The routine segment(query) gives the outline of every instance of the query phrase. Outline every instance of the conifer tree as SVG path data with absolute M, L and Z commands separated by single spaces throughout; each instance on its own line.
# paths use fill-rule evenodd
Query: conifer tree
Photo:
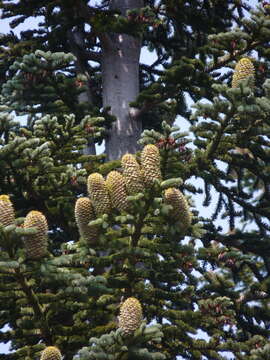
M 0 342 L 10 343 L 10 353 L 0 355 L 5 360 L 103 360 L 222 359 L 257 360 L 269 358 L 270 315 L 269 178 L 270 97 L 269 62 L 270 5 L 266 1 L 253 10 L 246 1 L 230 0 L 225 2 L 204 0 L 184 1 L 104 1 L 94 6 L 88 1 L 3 1 L 0 5 L 4 18 L 11 18 L 11 26 L 15 27 L 32 16 L 41 17 L 39 29 L 2 35 L 0 121 Z M 157 53 L 157 61 L 151 66 L 139 65 L 140 48 L 145 45 Z M 105 140 L 107 153 L 99 155 L 83 152 L 86 146 L 98 144 Z M 190 124 L 189 132 L 184 132 L 174 124 L 177 115 L 182 115 Z M 13 113 L 27 116 L 27 123 L 23 126 Z M 188 108 L 184 100 L 188 94 L 194 102 L 193 109 Z M 198 211 L 198 196 L 203 197 L 204 212 Z

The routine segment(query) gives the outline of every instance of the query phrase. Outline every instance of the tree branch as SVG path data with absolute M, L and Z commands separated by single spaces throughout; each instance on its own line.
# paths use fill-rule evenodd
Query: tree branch
M 21 287 L 29 302 L 29 303 L 33 309 L 36 320 L 40 323 L 40 327 L 41 333 L 46 344 L 47 345 L 53 345 L 52 340 L 52 339 L 49 327 L 45 318 L 40 304 L 37 297 L 31 287 L 28 285 L 26 280 L 24 276 L 21 272 L 19 268 L 15 268 L 15 275 L 17 280 Z

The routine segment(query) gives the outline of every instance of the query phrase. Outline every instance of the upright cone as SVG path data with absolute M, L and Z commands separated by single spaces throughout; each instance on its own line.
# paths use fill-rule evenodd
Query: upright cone
M 81 237 L 86 240 L 89 244 L 93 243 L 97 240 L 98 234 L 98 228 L 96 227 L 91 226 L 91 227 L 88 225 L 90 221 L 95 220 L 96 217 L 95 214 L 93 205 L 91 201 L 88 197 L 83 197 L 78 199 L 77 200 L 75 206 L 75 218 L 79 231 Z
M 179 221 L 181 228 L 182 231 L 185 231 L 191 224 L 192 217 L 192 213 L 190 212 L 188 203 L 185 197 L 179 189 L 173 188 L 169 188 L 165 190 L 164 196 L 164 200 L 166 204 L 171 205 L 173 209 L 172 210 L 170 214 L 170 215 L 175 221 Z
M 253 83 L 254 81 L 255 70 L 253 64 L 249 58 L 242 58 L 236 65 L 232 80 L 232 88 L 234 88 L 238 87 L 240 82 L 250 76 L 254 77 L 253 78 Z
M 8 226 L 14 224 L 15 220 L 15 214 L 13 206 L 10 200 L 8 195 L 1 195 L 0 198 L 0 224 L 3 226 Z
M 125 154 L 122 158 L 121 163 L 123 171 L 123 175 L 126 185 L 127 193 L 130 195 L 137 194 L 135 193 L 143 192 L 144 188 L 142 170 L 141 172 L 140 166 L 135 158 L 132 154 Z
M 136 298 L 133 297 L 127 298 L 120 308 L 119 323 L 119 327 L 127 334 L 132 334 L 140 325 L 142 321 L 142 307 L 140 303 Z
M 119 211 L 123 210 L 127 210 L 129 206 L 129 204 L 127 200 L 127 194 L 125 186 L 125 182 L 123 177 L 119 172 L 115 171 L 111 171 L 108 175 L 106 181 L 106 188 L 107 188 L 109 192 L 112 205 L 112 207 L 118 209 Z
M 61 360 L 62 358 L 61 353 L 57 347 L 51 346 L 47 346 L 43 351 L 40 360 Z
M 108 191 L 105 185 L 105 183 L 104 179 L 102 175 L 98 173 L 94 173 L 90 175 L 89 175 L 87 184 L 88 188 L 88 192 L 89 196 L 92 201 L 95 211 L 97 215 L 101 215 L 105 213 L 109 213 L 111 209 L 111 204 Z
M 158 148 L 154 145 L 146 145 L 143 149 L 141 155 L 141 163 L 144 179 L 144 181 L 146 186 L 152 186 L 155 182 L 157 180 L 161 180 L 160 161 L 160 156 Z
M 37 233 L 33 235 L 29 235 L 25 237 L 24 241 L 27 257 L 31 259 L 38 259 L 46 255 L 48 242 L 48 226 L 47 221 L 45 217 L 41 212 L 37 211 L 32 211 L 27 214 L 24 223 L 24 228 L 28 228 L 35 227 L 38 229 Z

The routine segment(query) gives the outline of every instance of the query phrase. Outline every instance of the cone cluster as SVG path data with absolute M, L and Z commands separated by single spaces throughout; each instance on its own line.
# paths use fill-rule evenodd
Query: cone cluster
M 92 243 L 98 236 L 98 226 L 89 226 L 89 222 L 95 220 L 99 215 L 108 214 L 112 209 L 116 209 L 120 211 L 128 211 L 129 205 L 128 196 L 143 192 L 145 188 L 153 187 L 153 185 L 161 180 L 160 157 L 158 146 L 152 145 L 147 145 L 142 149 L 140 165 L 133 154 L 126 154 L 121 158 L 122 173 L 115 171 L 110 172 L 105 180 L 101 174 L 97 173 L 90 174 L 87 181 L 88 193 L 88 198 L 81 198 L 77 200 L 75 207 L 75 218 L 81 237 Z M 165 204 L 171 205 L 172 209 L 170 213 L 171 219 L 177 223 L 183 233 L 191 225 L 192 217 L 192 213 L 190 212 L 188 203 L 184 195 L 176 188 L 171 187 L 165 190 L 163 198 Z
M 175 188 L 169 188 L 165 190 L 164 197 L 164 202 L 167 204 L 172 206 L 172 211 L 171 209 L 170 215 L 174 220 L 179 222 L 182 231 L 183 230 L 187 230 L 188 228 L 191 224 L 192 218 L 192 214 L 189 209 L 189 205 L 187 200 L 180 190 Z
M 88 226 L 89 222 L 96 219 L 97 215 L 108 214 L 112 208 L 122 211 L 127 211 L 129 207 L 129 203 L 127 199 L 128 195 L 133 195 L 144 191 L 145 185 L 153 185 L 155 179 L 161 179 L 159 149 L 154 145 L 148 145 L 143 149 L 142 156 L 142 164 L 140 166 L 133 154 L 125 154 L 122 158 L 121 162 L 122 166 L 123 174 L 117 171 L 111 171 L 105 180 L 101 174 L 97 173 L 90 174 L 87 181 L 88 194 L 88 198 L 79 198 L 76 203 L 75 208 L 75 219 L 80 232 L 80 236 L 91 242 L 98 237 L 97 228 Z
M 29 228 L 36 227 L 38 231 L 33 235 L 29 235 L 25 237 L 24 241 L 27 257 L 30 259 L 38 259 L 46 255 L 48 243 L 48 226 L 47 221 L 45 217 L 41 212 L 37 211 L 32 211 L 27 214 L 24 223 L 24 228 Z
M 238 87 L 240 82 L 250 76 L 252 76 L 254 81 L 255 71 L 255 69 L 253 64 L 251 60 L 248 58 L 242 58 L 236 65 L 232 80 L 232 88 L 234 88 Z
M 75 206 L 75 217 L 76 223 L 78 227 L 80 235 L 83 238 L 88 242 L 91 243 L 95 242 L 98 236 L 98 231 L 97 227 L 88 225 L 90 221 L 95 220 L 96 216 L 95 214 L 94 207 L 91 201 L 88 197 L 84 197 L 77 199 Z
M 49 346 L 45 348 L 41 355 L 41 356 L 40 360 L 61 360 L 62 358 L 61 353 L 57 347 L 51 346 Z
M 10 225 L 15 223 L 15 214 L 13 206 L 10 200 L 8 195 L 1 195 L 0 198 L 0 224 L 5 227 Z
M 121 328 L 125 334 L 132 334 L 140 325 L 142 321 L 142 307 L 140 303 L 136 298 L 132 297 L 131 297 L 127 299 L 126 299 L 122 305 L 120 309 L 119 322 L 119 328 Z

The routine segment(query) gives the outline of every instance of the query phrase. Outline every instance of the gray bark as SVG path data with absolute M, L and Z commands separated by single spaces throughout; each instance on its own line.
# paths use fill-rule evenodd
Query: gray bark
M 132 109 L 130 109 L 129 103 L 135 100 L 139 93 L 139 60 L 141 47 L 141 43 L 140 39 L 124 34 L 109 33 L 101 39 L 102 51 L 102 76 L 103 98 L 103 107 L 110 107 L 112 114 L 116 117 L 116 121 L 113 123 L 106 140 L 105 147 L 108 160 L 119 159 L 124 153 L 135 153 L 139 148 L 137 142 L 142 131 L 142 124 L 132 114 Z M 110 4 L 110 9 L 117 9 L 121 11 L 122 15 L 125 15 L 128 9 L 138 8 L 142 7 L 142 0 L 112 0 Z

